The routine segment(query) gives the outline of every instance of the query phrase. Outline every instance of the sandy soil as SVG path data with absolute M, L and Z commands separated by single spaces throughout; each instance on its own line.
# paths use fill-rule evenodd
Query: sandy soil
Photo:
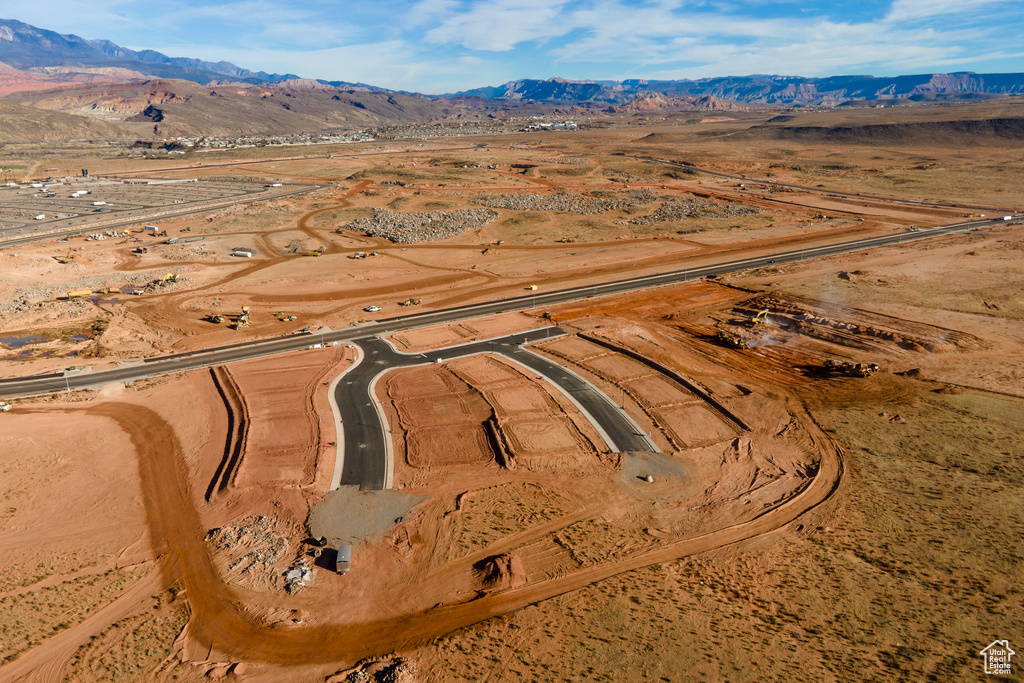
M 547 312 L 571 334 L 533 347 L 567 365 L 620 403 L 663 452 L 651 455 L 606 453 L 592 427 L 561 394 L 499 358 L 485 355 L 395 371 L 377 386 L 396 440 L 396 507 L 368 499 L 336 513 L 360 523 L 353 569 L 339 577 L 308 537 L 307 516 L 329 487 L 336 437 L 324 383 L 349 364 L 343 348 L 298 353 L 48 400 L 16 401 L 0 432 L 0 538 L 5 628 L 0 680 L 358 680 L 410 674 L 421 680 L 731 680 L 972 679 L 982 670 L 976 653 L 996 636 L 1012 638 L 1024 627 L 1017 604 L 1022 559 L 1005 540 L 1020 537 L 1023 342 L 1019 227 L 743 272 L 723 278 L 553 307 Z M 1024 190 L 1000 181 L 1019 161 L 1019 150 L 985 147 L 948 150 L 728 142 L 742 122 L 665 123 L 516 138 L 534 148 L 410 153 L 404 157 L 288 162 L 287 173 L 337 177 L 337 190 L 194 219 L 193 233 L 210 235 L 209 249 L 250 244 L 260 253 L 242 263 L 211 254 L 129 253 L 127 245 L 90 242 L 71 264 L 58 264 L 68 244 L 19 248 L 2 280 L 4 335 L 52 334 L 0 373 L 17 375 L 202 347 L 327 323 L 337 329 L 366 316 L 361 307 L 376 302 L 387 316 L 522 293 L 528 283 L 553 288 L 808 243 L 949 222 L 984 207 L 1024 203 Z M 641 186 L 661 195 L 757 206 L 751 216 L 641 225 L 623 223 L 654 208 L 595 215 L 506 210 L 500 221 L 447 240 L 402 246 L 334 229 L 373 206 L 409 211 L 466 208 L 481 193 L 622 195 Z M 538 316 L 518 314 L 393 335 L 395 347 L 414 353 L 549 323 Z M 820 187 L 821 192 L 740 189 L 741 180 L 711 180 L 612 153 L 674 157 L 726 171 Z M 98 297 L 96 303 L 53 301 L 66 290 L 161 277 L 172 267 L 183 279 L 139 297 Z M 254 327 L 237 332 L 200 319 L 211 311 L 234 317 L 244 304 L 253 307 Z M 880 372 L 861 378 L 823 369 L 827 358 L 879 364 Z M 948 209 L 837 195 L 829 190 L 961 203 Z M 542 163 L 520 176 L 507 164 L 587 151 L 585 164 Z M 289 595 L 283 574 L 303 561 L 315 573 L 309 586 Z M 294 243 L 327 247 L 320 258 L 281 252 Z M 724 345 L 719 330 L 744 338 L 749 349 Z M 499 168 L 457 169 L 469 157 Z M 424 300 L 415 310 L 396 306 L 411 295 Z M 356 251 L 379 251 L 378 258 L 349 259 Z M 300 318 L 280 323 L 278 310 Z

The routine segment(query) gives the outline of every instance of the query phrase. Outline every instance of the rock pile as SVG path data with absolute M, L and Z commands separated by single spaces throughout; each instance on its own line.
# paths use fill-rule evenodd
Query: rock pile
M 395 243 L 409 244 L 423 241 L 440 240 L 448 238 L 468 230 L 482 227 L 496 218 L 499 213 L 485 209 L 464 209 L 448 211 L 416 212 L 401 212 L 375 207 L 373 216 L 360 218 L 342 227 L 344 229 L 362 232 L 368 235 L 383 237 Z
M 553 158 L 534 158 L 528 160 L 537 163 L 560 164 L 569 165 L 577 165 L 586 163 L 586 159 L 582 157 L 557 157 Z
M 721 204 L 713 202 L 705 202 L 694 199 L 688 199 L 683 201 L 673 200 L 666 201 L 652 214 L 629 220 L 629 224 L 638 225 L 646 225 L 652 223 L 685 220 L 691 218 L 715 218 L 744 216 L 763 212 L 759 208 L 735 204 Z
M 631 205 L 630 201 L 619 199 L 593 198 L 569 193 L 560 193 L 551 195 L 513 194 L 490 195 L 471 200 L 473 203 L 488 207 L 515 210 L 552 211 L 561 211 L 585 215 L 596 214 L 618 209 Z
M 276 563 L 283 555 L 288 548 L 288 542 L 284 534 L 278 532 L 279 524 L 269 517 L 252 515 L 233 524 L 210 530 L 203 539 L 213 544 L 216 550 L 226 553 L 230 558 L 227 568 L 231 571 L 249 572 L 261 565 L 268 567 Z

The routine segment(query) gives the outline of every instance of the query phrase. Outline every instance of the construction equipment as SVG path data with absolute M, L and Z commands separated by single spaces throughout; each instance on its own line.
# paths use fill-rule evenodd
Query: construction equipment
M 755 315 L 750 318 L 748 322 L 749 326 L 756 326 L 762 324 L 768 323 L 768 317 L 769 309 L 766 308 L 762 310 Z
M 222 323 L 224 319 L 221 314 L 217 314 L 211 313 L 206 316 L 205 320 L 212 323 L 218 324 Z
M 63 258 L 58 257 L 57 259 L 59 263 L 64 264 L 69 264 L 73 262 L 75 258 L 74 249 L 70 247 L 67 253 Z
M 399 303 L 400 306 L 406 306 L 419 305 L 422 301 L 418 298 L 410 298 L 406 300 Z
M 74 300 L 91 297 L 93 293 L 91 289 L 85 289 L 81 290 L 68 291 L 67 295 L 68 300 Z
M 732 348 L 741 349 L 748 349 L 749 346 L 746 340 L 739 336 L 724 330 L 718 330 L 717 334 L 717 338 L 726 345 Z
M 173 282 L 178 281 L 179 277 L 177 273 L 169 272 L 161 279 L 166 282 L 168 281 Z
M 525 289 L 532 291 L 536 291 L 538 288 L 538 286 L 536 285 L 530 285 Z
M 283 322 L 288 321 L 293 321 L 297 320 L 297 316 L 291 314 L 287 314 L 282 311 L 278 311 L 275 315 L 279 321 Z
M 250 309 L 248 305 L 243 305 L 241 308 L 241 314 L 237 317 L 234 325 L 234 329 L 238 330 L 244 327 L 251 327 L 250 313 Z
M 834 359 L 825 359 L 823 364 L 823 368 L 832 372 L 836 372 L 858 377 L 869 377 L 880 369 L 878 363 L 857 363 L 850 361 Z
M 573 243 L 576 241 L 575 238 L 567 237 L 563 237 L 555 241 L 559 242 L 557 243 Z

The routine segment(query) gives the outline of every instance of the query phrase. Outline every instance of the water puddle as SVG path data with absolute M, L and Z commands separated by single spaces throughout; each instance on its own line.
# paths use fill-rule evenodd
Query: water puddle
M 20 348 L 27 345 L 39 343 L 47 341 L 46 335 L 40 335 L 15 336 L 10 336 L 0 337 L 0 344 L 13 348 Z

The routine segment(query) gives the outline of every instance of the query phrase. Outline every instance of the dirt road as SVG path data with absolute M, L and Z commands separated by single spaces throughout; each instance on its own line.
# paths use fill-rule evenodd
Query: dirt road
M 800 418 L 821 458 L 819 468 L 804 489 L 787 501 L 752 520 L 692 538 L 685 539 L 625 559 L 579 570 L 563 577 L 489 595 L 476 599 L 382 620 L 281 630 L 262 624 L 239 611 L 240 597 L 219 578 L 203 540 L 204 530 L 191 488 L 183 450 L 173 428 L 153 410 L 125 403 L 107 403 L 88 408 L 71 408 L 111 418 L 128 434 L 136 450 L 147 520 L 155 552 L 162 553 L 161 568 L 165 585 L 179 584 L 185 591 L 192 610 L 191 633 L 197 641 L 227 655 L 278 664 L 351 663 L 372 655 L 404 650 L 460 628 L 646 565 L 669 561 L 778 531 L 827 499 L 834 493 L 843 473 L 842 450 L 805 415 Z

